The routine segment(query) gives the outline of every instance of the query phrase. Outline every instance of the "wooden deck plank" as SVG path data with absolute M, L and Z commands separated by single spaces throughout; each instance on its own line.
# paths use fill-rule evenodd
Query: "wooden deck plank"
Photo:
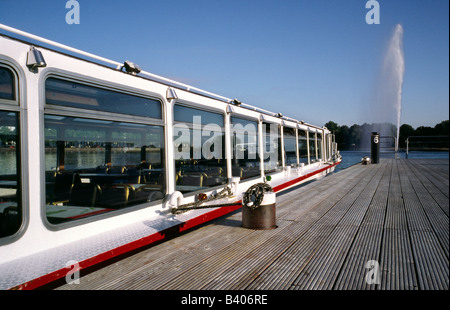
M 437 227 L 433 225 L 435 221 L 431 210 L 436 210 L 436 206 L 429 203 L 430 198 L 423 189 L 418 179 L 414 177 L 411 173 L 407 163 L 400 163 L 400 180 L 404 197 L 407 220 L 408 224 L 418 280 L 421 289 L 441 289 L 449 286 L 448 267 L 448 235 L 449 231 L 448 222 L 448 218 L 443 211 L 441 214 L 442 218 L 447 221 L 447 226 L 438 225 Z M 446 244 L 442 244 L 442 239 L 447 242 Z
M 181 284 L 184 278 L 191 279 L 193 274 L 199 275 L 203 273 L 204 266 L 213 266 L 215 275 L 218 280 L 214 281 L 209 277 L 200 281 L 203 286 L 200 288 L 216 289 L 220 288 L 227 283 L 234 289 L 244 289 L 246 281 L 236 279 L 243 275 L 247 278 L 255 277 L 263 264 L 261 257 L 268 265 L 274 257 L 278 257 L 281 250 L 289 248 L 289 244 L 305 231 L 316 218 L 315 213 L 310 213 L 305 210 L 304 206 L 314 206 L 314 203 L 318 203 L 327 199 L 326 195 L 316 195 L 317 187 L 310 183 L 303 193 L 313 192 L 313 196 L 304 195 L 300 198 L 297 194 L 297 208 L 291 211 L 289 216 L 282 216 L 278 223 L 286 223 L 290 225 L 285 227 L 279 224 L 275 235 L 267 240 L 267 233 L 263 233 L 264 243 L 253 248 L 248 248 L 251 243 L 247 242 L 247 247 L 242 248 L 237 246 L 233 246 L 233 250 L 225 249 L 223 257 L 227 259 L 227 264 L 221 264 L 220 259 L 201 263 L 203 267 L 192 270 L 188 275 L 182 275 L 166 288 L 184 288 Z M 277 202 L 279 208 L 292 205 L 292 201 L 284 193 Z M 255 261 L 254 257 L 260 257 L 257 263 L 257 270 L 250 270 L 252 266 L 251 262 Z M 234 255 L 234 260 L 229 263 L 230 250 Z M 308 199 L 309 204 L 304 204 L 304 199 Z M 297 222 L 294 225 L 292 221 L 301 221 L 301 223 Z M 183 282 L 190 285 L 187 279 Z M 306 219 L 304 216 L 305 214 L 309 215 Z M 279 250 L 274 252 L 274 248 Z M 296 214 L 293 218 L 292 214 Z
M 420 159 L 422 160 L 413 160 L 405 162 L 406 164 L 417 172 L 416 175 L 420 176 L 423 178 L 427 178 L 430 183 L 432 183 L 432 187 L 439 190 L 449 199 L 449 177 L 448 179 L 449 172 L 449 168 L 448 159 L 444 159 L 426 160 Z
M 346 213 L 350 207 L 359 196 L 377 170 L 369 168 L 370 174 L 365 174 L 366 178 L 350 180 L 346 182 L 346 189 L 340 192 L 341 195 L 332 195 L 329 200 L 325 201 L 323 207 L 327 210 L 302 237 L 287 250 L 283 256 L 281 256 L 258 277 L 249 287 L 249 289 L 289 289 L 291 285 L 300 274 L 305 266 L 312 260 L 317 252 L 330 235 L 339 221 Z
M 58 289 L 198 289 L 217 290 L 244 289 L 248 290 L 327 289 L 345 290 L 430 289 L 449 290 L 448 227 L 448 191 L 441 184 L 448 184 L 448 161 L 408 160 L 383 159 L 380 164 L 365 166 L 359 164 L 314 182 L 287 191 L 277 197 L 277 228 L 269 231 L 242 229 L 240 212 L 218 219 L 209 224 L 152 247 L 83 277 L 78 285 L 64 285 Z M 366 264 L 370 259 L 379 262 L 381 284 L 368 284 L 365 279 L 368 272 Z
M 326 241 L 316 253 L 314 259 L 307 264 L 293 284 L 293 288 L 298 289 L 331 289 L 334 285 L 350 248 L 359 229 L 361 223 L 365 215 L 375 193 L 384 170 L 378 168 L 375 175 L 365 187 L 343 217 L 341 219 Z
M 392 161 L 391 178 L 390 182 L 386 214 L 386 219 L 384 227 L 380 261 L 381 272 L 381 284 L 380 289 L 385 290 L 393 289 L 398 290 L 411 290 L 417 288 L 417 282 L 414 267 L 413 255 L 408 230 L 408 226 L 402 193 L 398 168 L 398 161 Z
M 338 277 L 333 288 L 341 290 L 345 289 L 360 290 L 364 289 L 366 290 L 375 289 L 376 285 L 369 285 L 365 280 L 368 270 L 366 267 L 367 262 L 374 260 L 379 261 L 383 228 L 385 217 L 391 171 L 390 169 L 384 169 L 382 177 L 360 227 L 358 234 L 357 234 Z
M 427 180 L 415 173 L 411 165 L 405 165 L 403 168 L 403 173 L 407 175 L 407 176 L 412 188 L 408 191 L 414 191 L 423 211 L 422 216 L 428 220 L 428 225 L 424 225 L 423 229 L 433 229 L 443 248 L 448 259 L 449 256 L 449 220 L 448 213 L 445 212 L 436 201 L 426 187 Z M 409 186 L 406 183 L 405 186 Z M 448 205 L 448 198 L 447 203 Z

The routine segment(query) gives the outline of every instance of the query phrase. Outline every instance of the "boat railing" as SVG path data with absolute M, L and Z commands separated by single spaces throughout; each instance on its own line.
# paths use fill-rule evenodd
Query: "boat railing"
M 407 137 L 406 142 L 406 158 L 408 158 L 408 154 L 410 150 L 410 143 L 414 143 L 422 145 L 423 146 L 418 146 L 423 150 L 449 150 L 449 143 L 448 145 L 449 139 L 448 141 L 449 136 L 447 135 L 437 135 L 435 136 L 411 136 Z M 423 145 L 427 145 L 431 147 L 426 147 Z M 410 139 L 413 140 L 417 140 L 415 141 L 410 141 Z M 440 144 L 442 145 L 440 146 L 436 146 Z
M 240 106 L 243 108 L 279 118 L 297 123 L 298 124 L 304 124 L 308 126 L 322 130 L 324 127 L 320 127 L 300 121 L 296 119 L 284 116 L 280 113 L 276 113 L 241 102 L 238 100 L 229 98 L 213 93 L 170 79 L 142 70 L 137 66 L 138 70 L 137 72 L 144 76 L 148 79 L 153 81 L 199 95 L 215 99 L 233 105 Z M 0 23 L 0 29 L 41 43 L 75 54 L 107 64 L 112 65 L 118 70 L 122 71 L 122 68 L 126 67 L 127 61 L 123 63 L 115 61 L 90 53 L 50 40 L 44 38 L 27 32 L 16 29 Z
M 380 149 L 393 150 L 393 152 L 397 152 L 397 137 L 393 136 L 380 136 Z M 385 140 L 387 139 L 392 140 L 392 143 L 388 141 L 386 142 Z

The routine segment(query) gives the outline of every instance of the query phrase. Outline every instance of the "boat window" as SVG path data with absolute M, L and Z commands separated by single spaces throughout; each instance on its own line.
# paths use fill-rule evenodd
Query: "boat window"
M 333 142 L 333 134 L 329 134 L 328 137 L 328 159 L 330 160 L 334 157 Z
M 0 238 L 12 235 L 18 231 L 22 223 L 21 190 L 20 165 L 19 120 L 19 114 L 15 112 L 4 111 L 0 111 Z
M 318 157 L 317 157 L 319 160 L 322 159 L 322 153 L 323 149 L 322 142 L 322 133 L 319 133 L 318 131 L 317 136 L 317 151 Z
M 222 128 L 224 128 L 224 118 L 222 114 L 211 112 L 179 105 L 174 105 L 174 119 L 176 122 L 189 123 L 193 123 L 196 121 L 204 125 L 208 124 L 212 124 L 217 125 Z
M 310 161 L 311 163 L 316 161 L 317 160 L 316 143 L 316 133 L 310 131 L 309 134 L 309 145 Z
M 45 149 L 46 211 L 48 221 L 53 224 L 71 221 L 138 205 L 160 200 L 165 197 L 164 128 L 160 126 L 111 121 L 48 114 L 44 116 Z
M 174 105 L 174 119 L 176 123 L 174 125 L 174 156 L 176 172 L 176 190 L 184 193 L 196 191 L 216 186 L 227 184 L 227 168 L 225 156 L 225 141 L 224 118 L 223 114 L 200 110 L 179 105 Z
M 93 110 L 132 115 L 160 119 L 162 118 L 162 111 L 160 101 L 156 100 L 118 92 L 92 86 L 85 85 L 71 81 L 53 78 L 46 79 L 46 104 L 72 107 Z
M 280 125 L 272 123 L 267 123 L 263 122 L 263 148 L 264 168 L 265 174 L 275 172 L 282 171 L 282 157 Z
M 298 131 L 298 142 L 299 162 L 301 163 L 308 164 L 308 156 L 307 137 L 307 131 L 300 129 Z
M 297 166 L 297 154 L 296 147 L 297 149 L 296 140 L 296 133 L 294 128 L 287 127 L 283 127 L 284 150 L 285 162 L 285 166 L 293 166 L 291 167 Z
M 15 100 L 15 87 L 14 82 L 15 80 L 13 72 L 7 68 L 3 67 L 0 66 L 0 99 L 13 100 Z
M 258 177 L 261 175 L 260 168 L 259 146 L 258 139 L 258 122 L 235 117 L 231 117 L 231 130 L 232 162 L 232 177 L 240 177 L 242 180 L 254 177 Z

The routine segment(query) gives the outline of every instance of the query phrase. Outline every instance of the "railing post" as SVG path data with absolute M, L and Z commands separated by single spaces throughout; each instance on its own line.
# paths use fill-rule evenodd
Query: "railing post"
M 406 142 L 406 159 L 408 159 L 409 144 L 409 137 L 407 137 Z

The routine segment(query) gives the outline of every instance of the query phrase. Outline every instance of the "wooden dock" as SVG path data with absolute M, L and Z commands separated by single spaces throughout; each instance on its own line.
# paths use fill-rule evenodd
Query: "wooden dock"
M 310 183 L 277 195 L 277 228 L 273 230 L 249 230 L 241 227 L 241 212 L 237 211 L 177 237 L 144 250 L 86 275 L 80 279 L 80 284 L 64 285 L 57 288 L 71 290 L 123 289 L 132 290 L 148 289 L 155 290 L 390 290 L 449 290 L 449 159 L 382 159 L 380 164 L 366 166 L 359 164 Z

